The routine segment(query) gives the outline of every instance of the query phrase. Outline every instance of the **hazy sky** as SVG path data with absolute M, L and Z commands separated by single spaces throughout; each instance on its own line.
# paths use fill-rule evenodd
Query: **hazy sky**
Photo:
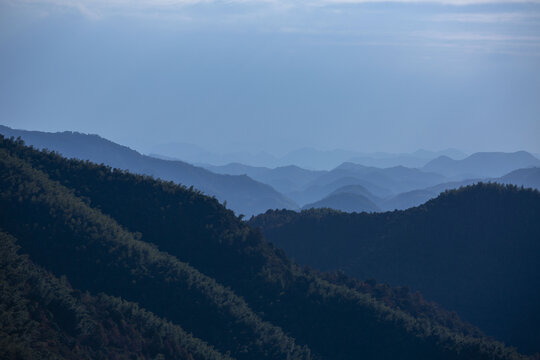
M 521 149 L 540 153 L 540 1 L 445 0 L 428 2 L 403 0 L 394 2 L 355 0 L 133 0 L 38 0 L 18 1 L 0 0 L 0 123 L 17 128 L 51 131 L 70 130 L 95 133 L 146 152 L 155 143 L 188 142 L 216 151 L 267 151 L 278 154 L 295 148 L 307 146 L 322 149 L 342 148 L 352 150 L 401 152 L 425 148 L 433 150 L 454 147 L 469 152 L 484 150 L 511 151 Z

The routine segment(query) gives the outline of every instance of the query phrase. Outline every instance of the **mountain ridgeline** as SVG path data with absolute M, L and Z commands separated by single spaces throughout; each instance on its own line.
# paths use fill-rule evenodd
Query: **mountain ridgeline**
M 535 167 L 540 167 L 540 160 L 529 153 L 524 151 L 519 151 L 511 153 L 491 152 L 481 152 L 473 154 L 466 158 L 461 160 L 455 160 L 445 156 L 439 157 L 431 161 L 421 168 L 425 171 L 437 172 L 450 178 L 457 178 L 461 179 L 468 178 L 485 178 L 498 177 L 517 169 Z
M 222 202 L 226 201 L 228 206 L 239 214 L 251 215 L 263 212 L 268 209 L 279 208 L 294 209 L 298 207 L 294 202 L 275 190 L 271 186 L 258 182 L 247 176 L 243 175 L 234 176 L 217 174 L 202 168 L 177 160 L 165 160 L 143 155 L 134 150 L 107 140 L 97 135 L 90 135 L 74 132 L 67 132 L 51 133 L 35 131 L 16 130 L 0 125 L 0 133 L 8 137 L 20 137 L 28 144 L 40 149 L 46 149 L 57 152 L 66 157 L 92 161 L 98 164 L 102 163 L 115 168 L 127 170 L 134 173 L 147 175 L 188 186 L 192 186 L 205 193 L 216 198 Z
M 269 211 L 250 220 L 250 224 L 255 228 L 261 228 L 266 238 L 299 262 L 324 271 L 342 270 L 345 274 L 360 279 L 374 279 L 396 286 L 410 286 L 413 291 L 420 291 L 428 300 L 435 301 L 450 310 L 455 310 L 461 317 L 477 326 L 486 333 L 529 354 L 540 352 L 540 256 L 540 191 L 508 185 L 478 183 L 474 185 L 446 192 L 420 206 L 406 210 L 372 214 L 364 213 L 346 213 L 325 209 L 298 212 L 288 211 Z
M 0 137 L 0 249 L 2 253 L 0 275 L 5 285 L 0 296 L 2 309 L 0 358 L 111 358 L 130 355 L 136 358 L 237 359 L 520 359 L 524 357 L 501 343 L 484 336 L 478 329 L 405 288 L 394 288 L 373 282 L 356 281 L 341 273 L 324 273 L 297 266 L 264 239 L 258 230 L 253 229 L 214 199 L 182 186 L 88 162 L 63 158 L 57 154 L 26 147 L 22 142 Z

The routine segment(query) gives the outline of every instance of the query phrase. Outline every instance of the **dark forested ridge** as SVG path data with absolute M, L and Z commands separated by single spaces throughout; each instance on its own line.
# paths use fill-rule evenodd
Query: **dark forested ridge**
M 88 357 L 111 357 L 137 342 L 135 357 L 152 358 L 159 354 L 167 358 L 216 358 L 230 356 L 239 359 L 520 359 L 521 355 L 484 335 L 474 327 L 434 304 L 424 301 L 420 295 L 370 282 L 357 282 L 340 273 L 324 274 L 295 265 L 254 230 L 215 200 L 181 186 L 87 162 L 65 159 L 53 153 L 36 151 L 12 140 L 0 138 L 0 228 L 14 237 L 1 235 L 6 264 L 0 270 L 13 290 L 2 294 L 2 310 L 14 305 L 8 293 L 18 293 L 21 299 L 31 298 L 37 305 L 24 305 L 20 311 L 36 311 L 44 315 L 31 324 L 20 323 L 19 310 L 2 311 L 2 332 L 11 338 L 21 329 L 28 330 L 24 338 L 14 341 L 14 353 L 30 342 L 35 344 L 35 350 L 70 357 L 77 348 Z M 47 291 L 35 295 L 26 293 L 27 271 L 38 281 L 60 282 L 62 289 L 55 296 L 75 304 L 72 320 L 61 319 L 68 311 L 56 311 Z M 87 312 L 89 321 L 109 327 L 98 337 L 91 326 L 87 333 L 78 314 Z M 56 343 L 55 347 L 41 347 L 42 333 L 50 327 Z M 96 344 L 119 335 L 102 349 L 86 342 L 87 336 L 97 336 Z M 14 249 L 15 238 L 20 249 L 18 256 Z M 29 259 L 19 260 L 24 253 Z
M 270 211 L 249 221 L 253 227 L 260 227 L 267 238 L 301 263 L 326 271 L 341 269 L 347 274 L 359 279 L 375 279 L 395 285 L 408 285 L 414 290 L 419 290 L 427 299 L 435 301 L 452 310 L 488 334 L 516 346 L 525 353 L 540 352 L 540 243 L 540 192 L 515 186 L 481 183 L 456 190 L 448 191 L 421 206 L 407 210 L 373 214 L 350 214 L 327 210 L 312 210 L 299 213 L 291 211 Z
M 169 358 L 185 360 L 205 359 L 212 360 L 231 359 L 219 353 L 200 340 L 193 337 L 178 326 L 162 319 L 132 303 L 102 294 L 95 296 L 73 289 L 65 278 L 59 279 L 35 265 L 28 257 L 17 253 L 18 247 L 16 239 L 0 231 L 0 278 L 2 286 L 0 293 L 0 302 L 2 306 L 0 317 L 0 359 L 86 359 L 109 358 Z

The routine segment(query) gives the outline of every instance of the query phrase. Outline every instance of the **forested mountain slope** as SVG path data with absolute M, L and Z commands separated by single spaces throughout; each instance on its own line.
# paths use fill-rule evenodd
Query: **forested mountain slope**
M 289 211 L 270 211 L 249 221 L 254 228 L 261 227 L 265 236 L 299 262 L 325 271 L 341 269 L 347 274 L 360 279 L 374 278 L 392 285 L 409 285 L 414 291 L 419 290 L 429 300 L 435 301 L 458 314 L 487 333 L 530 354 L 540 351 L 540 242 L 540 193 L 534 190 L 502 185 L 482 183 L 457 190 L 448 191 L 421 206 L 407 210 L 372 214 L 350 214 L 327 210 L 304 211 L 300 213 Z
M 115 168 L 127 170 L 134 173 L 148 175 L 165 180 L 172 181 L 187 186 L 193 186 L 197 189 L 211 196 L 216 196 L 221 202 L 226 201 L 228 206 L 239 214 L 253 215 L 272 209 L 281 208 L 294 209 L 298 207 L 294 202 L 275 190 L 271 186 L 258 182 L 247 176 L 236 176 L 216 174 L 205 169 L 181 161 L 159 159 L 141 154 L 125 146 L 120 145 L 95 135 L 90 135 L 73 132 L 49 133 L 45 132 L 18 130 L 0 125 L 0 133 L 7 136 L 20 137 L 28 144 L 40 149 L 46 149 L 58 152 L 65 157 L 91 161 L 99 164 L 101 163 Z
M 0 281 L 2 285 L 0 296 L 1 311 L 0 318 L 0 359 L 63 359 L 160 358 L 171 358 L 183 360 L 225 360 L 230 358 L 219 353 L 202 341 L 191 336 L 178 326 L 162 319 L 132 303 L 102 294 L 95 296 L 73 289 L 65 278 L 59 279 L 37 266 L 28 257 L 17 254 L 18 248 L 16 239 L 0 231 Z
M 237 359 L 328 359 L 518 359 L 520 355 L 483 335 L 475 328 L 417 295 L 373 283 L 356 282 L 341 274 L 323 274 L 296 266 L 284 254 L 267 243 L 258 231 L 252 229 L 214 199 L 180 186 L 86 162 L 65 159 L 57 155 L 28 148 L 21 143 L 0 138 L 0 228 L 17 238 L 21 254 L 28 254 L 30 260 L 56 277 L 65 276 L 73 288 L 98 298 L 100 293 L 123 298 L 182 328 L 216 349 L 215 355 L 228 354 Z M 69 330 L 60 330 L 61 334 L 71 335 Z M 156 342 L 164 335 L 159 333 Z

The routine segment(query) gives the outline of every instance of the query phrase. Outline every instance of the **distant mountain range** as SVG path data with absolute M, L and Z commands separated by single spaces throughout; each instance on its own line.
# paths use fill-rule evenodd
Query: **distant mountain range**
M 269 209 L 290 209 L 328 207 L 344 211 L 370 212 L 403 209 L 419 205 L 445 190 L 475 183 L 479 180 L 530 186 L 536 184 L 536 175 L 529 172 L 526 168 L 540 165 L 540 160 L 525 151 L 513 153 L 475 153 L 468 157 L 456 150 L 452 149 L 437 153 L 421 150 L 414 153 L 397 155 L 382 153 L 370 153 L 370 158 L 385 161 L 389 164 L 393 161 L 408 161 L 413 158 L 429 162 L 419 169 L 402 166 L 382 167 L 367 166 L 351 162 L 344 162 L 330 170 L 309 170 L 296 165 L 283 166 L 272 168 L 234 163 L 218 166 L 205 164 L 197 166 L 163 155 L 143 155 L 127 147 L 119 145 L 98 136 L 71 132 L 51 133 L 32 131 L 16 130 L 0 125 L 0 132 L 8 136 L 21 137 L 29 144 L 41 149 L 45 148 L 56 151 L 67 157 L 88 160 L 190 186 L 214 196 L 235 211 L 249 216 L 262 213 Z M 352 156 L 353 152 L 339 151 L 324 152 L 306 148 L 288 154 L 281 160 L 302 162 L 310 158 L 331 159 L 335 160 Z M 189 145 L 174 144 L 157 150 L 184 151 L 187 157 L 195 157 L 203 150 Z M 507 174 L 522 167 L 523 171 L 520 176 Z M 448 154 L 429 161 L 432 157 L 441 153 Z M 450 159 L 448 155 L 463 159 L 459 160 Z M 466 178 L 467 173 L 479 176 Z
M 477 326 L 488 334 L 502 340 L 526 353 L 533 354 L 540 351 L 540 256 L 540 191 L 496 184 L 478 184 L 444 193 L 422 205 L 408 210 L 370 214 L 351 214 L 325 209 L 301 211 L 269 211 L 250 220 L 250 224 L 255 228 L 261 228 L 264 235 L 277 246 L 301 263 L 323 271 L 341 271 L 358 279 L 375 279 L 395 286 L 408 285 L 413 291 L 420 291 L 426 299 L 436 301 Z
M 397 193 L 423 187 L 434 185 L 446 181 L 445 177 L 439 174 L 431 172 L 426 172 L 421 170 L 399 166 L 388 168 L 374 168 L 348 162 L 342 164 L 328 173 L 318 178 L 313 184 L 328 184 L 341 178 L 348 177 L 358 178 L 376 185 L 376 186 L 387 189 L 391 193 Z
M 501 177 L 493 178 L 481 178 L 450 182 L 440 184 L 427 188 L 402 193 L 384 200 L 378 203 L 383 210 L 392 210 L 396 209 L 401 210 L 420 205 L 431 199 L 436 197 L 441 193 L 447 190 L 451 190 L 481 182 L 490 182 L 502 184 L 509 184 L 518 186 L 522 186 L 526 188 L 540 189 L 540 167 L 527 168 L 515 170 Z
M 456 149 L 448 149 L 436 152 L 424 150 L 418 150 L 409 154 L 398 154 L 376 153 L 352 157 L 346 161 L 366 166 L 379 167 L 383 168 L 401 166 L 412 168 L 419 168 L 423 166 L 431 160 L 441 156 L 446 156 L 458 160 L 465 158 L 466 154 Z
M 187 186 L 192 186 L 206 194 L 216 196 L 221 202 L 226 201 L 228 206 L 235 211 L 247 215 L 257 214 L 270 209 L 279 209 L 283 208 L 294 209 L 298 207 L 296 203 L 275 190 L 271 186 L 256 181 L 244 175 L 234 176 L 217 174 L 202 168 L 177 160 L 165 160 L 143 155 L 127 147 L 115 143 L 95 135 L 90 135 L 73 132 L 50 133 L 35 131 L 16 130 L 0 125 L 0 133 L 10 137 L 20 137 L 28 144 L 40 149 L 48 149 L 59 153 L 66 157 L 101 163 L 115 168 L 127 170 L 135 173 L 148 175 L 165 180 L 172 181 Z
M 344 163 L 330 171 L 320 175 L 314 180 L 305 185 L 302 190 L 285 194 L 300 204 L 310 204 L 318 201 L 328 196 L 335 191 L 345 186 L 355 185 L 359 185 L 365 188 L 372 196 L 383 199 L 387 198 L 399 193 L 438 184 L 447 180 L 444 176 L 434 173 L 429 173 L 416 169 L 399 166 L 390 168 L 382 168 L 368 167 L 361 165 L 350 163 Z
M 223 166 L 204 165 L 208 170 L 223 174 L 245 174 L 261 182 L 269 184 L 299 204 L 304 205 L 319 201 L 344 186 L 355 185 L 363 186 L 374 196 L 381 198 L 386 198 L 401 192 L 433 185 L 448 181 L 445 177 L 435 173 L 429 173 L 416 169 L 399 166 L 388 168 L 379 168 L 360 165 L 347 162 L 329 171 L 317 171 L 304 169 L 297 166 L 286 166 L 273 169 L 261 167 L 254 167 L 241 164 L 231 164 Z
M 294 165 L 279 167 L 271 169 L 266 167 L 257 167 L 236 163 L 220 166 L 204 165 L 205 168 L 216 173 L 234 175 L 246 175 L 256 180 L 270 185 L 282 193 L 291 193 L 302 189 L 311 182 L 328 171 L 323 171 L 307 170 Z
M 273 169 L 262 167 L 254 167 L 236 163 L 222 166 L 204 165 L 210 170 L 224 174 L 245 174 L 261 182 L 269 184 L 301 205 L 303 209 L 327 207 L 343 211 L 382 211 L 407 208 L 419 205 L 437 196 L 445 190 L 453 189 L 483 181 L 488 181 L 537 188 L 540 180 L 534 167 L 540 161 L 526 151 L 515 153 L 476 153 L 462 160 L 451 160 L 450 170 L 440 170 L 448 176 L 426 170 L 448 160 L 434 160 L 421 169 L 409 168 L 402 166 L 382 168 L 361 165 L 350 162 L 346 162 L 329 171 L 313 171 L 293 166 L 281 167 Z M 501 174 L 505 176 L 481 176 L 463 179 L 465 172 L 458 176 L 452 167 L 463 167 L 467 164 L 483 163 L 487 161 L 488 166 L 477 166 L 476 173 L 487 174 Z
M 390 167 L 402 165 L 408 167 L 421 167 L 431 160 L 441 156 L 446 156 L 456 159 L 462 159 L 466 157 L 465 153 L 455 149 L 449 149 L 435 152 L 424 150 L 418 150 L 412 153 L 397 153 L 399 154 L 381 152 L 367 153 L 337 149 L 324 151 L 311 148 L 300 148 L 281 156 L 277 156 L 264 152 L 252 154 L 246 152 L 226 153 L 216 153 L 208 151 L 196 145 L 183 143 L 171 143 L 157 145 L 149 148 L 148 152 L 155 155 L 178 159 L 198 165 L 222 166 L 232 163 L 239 163 L 251 166 L 273 168 L 295 165 L 309 169 L 328 170 L 336 167 L 345 162 L 353 162 L 367 166 L 380 167 Z
M 447 182 L 426 188 L 409 191 L 385 198 L 381 198 L 374 195 L 368 190 L 360 185 L 346 186 L 339 188 L 320 201 L 304 205 L 302 209 L 318 208 L 322 208 L 326 207 L 342 211 L 351 212 L 371 212 L 382 211 L 403 210 L 420 205 L 436 197 L 442 192 L 482 182 L 492 182 L 502 184 L 508 184 L 520 186 L 527 188 L 540 189 L 540 168 L 528 168 L 516 170 L 499 178 L 471 179 L 451 182 Z M 342 193 L 350 194 L 349 197 L 342 195 Z
M 454 179 L 478 178 L 499 177 L 516 169 L 534 167 L 540 167 L 540 160 L 524 150 L 512 153 L 492 152 L 482 152 L 473 154 L 466 158 L 461 160 L 455 160 L 445 156 L 440 157 L 431 161 L 424 166 L 421 170 L 435 172 Z

